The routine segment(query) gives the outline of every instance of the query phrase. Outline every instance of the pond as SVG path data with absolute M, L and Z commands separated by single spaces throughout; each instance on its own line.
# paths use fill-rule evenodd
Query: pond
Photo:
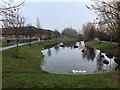
M 84 41 L 79 41 L 81 42 L 75 42 L 61 43 L 53 45 L 50 45 L 44 48 L 41 52 L 43 53 L 44 57 L 42 61 L 41 63 L 40 61 L 40 65 L 44 71 L 46 71 L 50 73 L 61 74 L 77 74 L 75 73 L 89 74 L 100 73 L 112 70 L 117 69 L 118 65 L 114 60 L 115 57 L 110 57 L 109 59 L 106 55 L 106 53 L 104 53 L 97 49 L 92 48 L 85 46 Z

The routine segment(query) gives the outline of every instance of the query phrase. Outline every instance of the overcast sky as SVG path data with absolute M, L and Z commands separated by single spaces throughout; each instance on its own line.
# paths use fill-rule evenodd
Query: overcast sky
M 42 28 L 55 29 L 59 29 L 57 30 L 61 31 L 65 28 L 71 26 L 76 29 L 77 29 L 77 31 L 82 28 L 82 25 L 88 22 L 94 22 L 92 21 L 96 18 L 96 14 L 92 11 L 88 10 L 85 6 L 85 5 L 89 5 L 92 4 L 91 0 L 24 0 L 26 1 L 24 5 L 20 11 L 20 14 L 24 16 L 25 17 L 27 22 L 25 23 L 32 23 L 32 25 L 36 26 L 37 17 L 39 18 Z M 16 1 L 18 0 L 14 0 Z

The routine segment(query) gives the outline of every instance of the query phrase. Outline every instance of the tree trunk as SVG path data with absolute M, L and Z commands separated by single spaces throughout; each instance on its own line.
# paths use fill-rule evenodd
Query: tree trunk
M 38 39 L 38 43 L 40 46 L 40 41 L 41 41 L 39 37 Z
M 30 35 L 30 44 L 29 45 L 31 46 L 32 37 Z
M 19 44 L 18 35 L 16 39 L 17 49 L 16 47 L 17 51 L 16 54 L 16 58 L 18 58 L 18 42 Z

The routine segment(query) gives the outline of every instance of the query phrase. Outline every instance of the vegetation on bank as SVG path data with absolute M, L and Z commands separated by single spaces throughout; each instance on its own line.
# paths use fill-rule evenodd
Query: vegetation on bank
M 62 74 L 64 75 L 58 74 L 50 74 L 42 70 L 40 66 L 40 62 L 42 61 L 43 56 L 41 52 L 42 48 L 48 45 L 52 44 L 74 40 L 75 39 L 67 38 L 61 38 L 57 39 L 53 39 L 48 41 L 43 42 L 42 41 L 40 45 L 37 43 L 35 43 L 30 46 L 29 45 L 21 46 L 19 48 L 19 58 L 15 58 L 16 48 L 9 49 L 2 52 L 2 57 L 3 55 L 2 62 L 3 67 L 2 70 L 3 75 L 2 78 L 3 79 L 2 82 L 3 88 L 49 88 L 47 87 L 56 88 L 67 88 L 65 87 L 72 88 L 118 88 L 118 84 L 117 80 L 112 80 L 108 78 L 108 75 L 115 74 L 118 72 L 100 74 L 96 74 L 80 75 L 68 75 Z
M 103 52 L 105 52 L 111 54 L 115 56 L 119 56 L 119 53 L 120 47 L 118 47 L 118 44 L 114 44 L 109 42 L 101 42 L 93 40 L 91 40 L 84 43 L 86 44 L 86 45 L 100 50 Z
M 0 41 L 0 47 L 3 47 L 12 45 L 14 45 L 6 42 L 5 42 Z

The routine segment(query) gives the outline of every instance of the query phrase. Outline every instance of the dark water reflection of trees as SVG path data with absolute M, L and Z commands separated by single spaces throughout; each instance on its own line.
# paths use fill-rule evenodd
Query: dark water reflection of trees
M 104 62 L 103 64 L 103 59 L 99 53 L 96 58 L 97 64 L 97 69 L 99 72 L 103 70 Z
M 117 68 L 116 66 L 116 71 L 117 69 L 120 70 L 120 44 L 118 48 L 117 49 L 117 53 L 116 51 L 117 55 L 115 55 L 119 58 L 119 62 Z
M 55 49 L 56 53 L 59 52 L 60 48 L 60 44 L 56 43 L 57 44 L 46 45 L 48 46 L 44 47 L 44 49 L 48 49 L 47 53 L 49 57 L 50 56 L 52 55 L 52 50 L 50 48 L 54 47 L 54 51 Z M 64 42 L 63 45 L 65 45 L 61 48 L 65 49 L 63 48 L 68 47 L 69 48 L 70 46 L 71 50 L 75 44 L 76 45 L 77 42 L 75 41 L 71 41 L 69 42 Z
M 56 44 L 51 44 L 44 47 L 44 49 L 49 49 L 53 47 L 59 43 L 54 43 Z
M 55 53 L 59 52 L 60 48 L 60 47 L 61 46 L 57 45 L 53 47 L 55 48 L 53 49 L 57 52 Z
M 52 52 L 50 48 L 49 48 L 47 53 L 49 57 L 50 56 L 52 55 Z
M 69 42 L 65 42 L 63 43 L 64 47 L 68 47 L 69 48 L 70 47 L 71 48 L 75 45 L 76 45 L 77 42 L 75 41 L 71 41 Z
M 94 49 L 89 47 L 85 47 L 84 49 L 84 53 L 83 51 L 82 55 L 84 59 L 87 58 L 85 59 L 89 61 L 92 60 L 93 61 L 95 57 L 95 50 Z

